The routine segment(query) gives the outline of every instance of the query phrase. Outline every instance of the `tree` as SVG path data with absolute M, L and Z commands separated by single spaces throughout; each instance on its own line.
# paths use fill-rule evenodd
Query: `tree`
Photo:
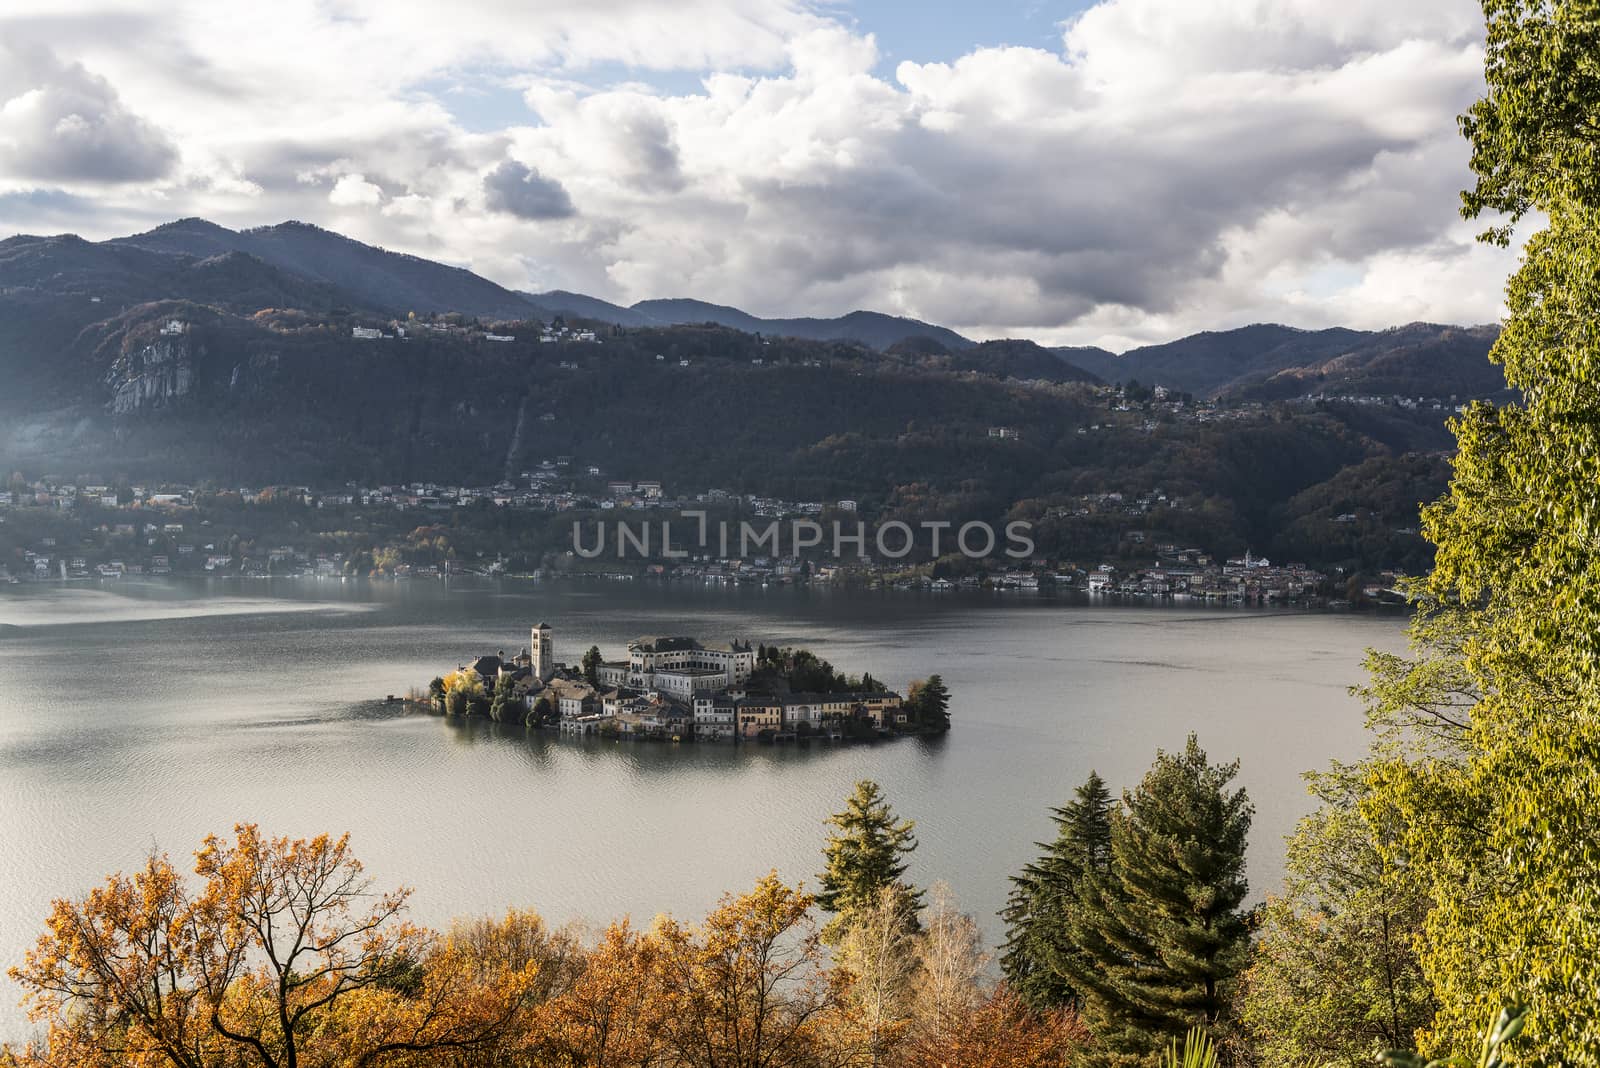
M 445 710 L 452 715 L 470 714 L 486 707 L 487 697 L 484 683 L 479 673 L 470 667 L 447 674 L 442 681 L 445 689 L 444 700 Z
M 519 714 L 523 702 L 514 693 L 515 679 L 508 673 L 501 673 L 496 679 L 492 698 L 489 708 L 489 716 L 496 721 L 509 721 L 522 718 Z
M 599 683 L 598 676 L 598 668 L 603 661 L 601 653 L 597 646 L 592 645 L 583 655 L 581 663 L 582 674 L 590 686 L 598 687 Z
M 947 731 L 950 726 L 949 705 L 950 695 L 940 675 L 934 674 L 923 681 L 914 683 L 909 687 L 905 703 L 914 721 L 924 728 L 939 731 Z
M 1084 1043 L 1084 1030 L 1072 1013 L 1060 1009 L 1042 1014 L 1032 1012 L 1014 992 L 1003 984 L 986 993 L 981 993 L 967 1011 L 936 1039 L 925 1035 L 913 1035 L 899 1052 L 897 1064 L 904 1068 L 1060 1068 Z
M 1430 902 L 1408 868 L 1385 858 L 1379 846 L 1396 834 L 1394 819 L 1374 823 L 1374 809 L 1360 805 L 1367 792 L 1364 765 L 1335 766 L 1330 772 L 1309 777 L 1320 808 L 1302 820 L 1288 846 L 1286 885 L 1282 896 L 1269 898 L 1261 917 L 1251 967 L 1244 977 L 1241 1016 L 1260 1053 L 1272 1064 L 1371 1064 L 1379 1051 L 1410 1046 L 1433 1017 L 1433 1001 L 1416 956 Z
M 809 915 L 814 898 L 785 885 L 772 873 L 760 880 L 748 894 L 728 898 L 694 930 L 669 919 L 658 922 L 654 935 L 660 940 L 664 981 L 664 1041 L 677 1063 L 689 1068 L 810 1068 L 838 1026 L 841 1007 L 839 984 L 824 970 L 825 952 Z
M 902 880 L 907 865 L 903 857 L 917 848 L 912 821 L 898 821 L 876 782 L 862 779 L 848 799 L 844 810 L 827 818 L 834 828 L 824 848 L 826 867 L 819 879 L 821 889 L 815 898 L 819 907 L 836 915 L 823 932 L 828 941 L 837 942 L 858 911 L 872 907 L 885 887 L 901 888 L 915 908 L 921 907 L 921 894 Z
M 1096 1043 L 1095 1063 L 1110 1065 L 1148 1065 L 1193 1025 L 1224 1031 L 1229 1023 L 1236 977 L 1247 962 L 1248 934 L 1240 907 L 1248 891 L 1244 871 L 1246 841 L 1252 811 L 1243 789 L 1228 791 L 1238 764 L 1212 766 L 1192 734 L 1182 754 L 1160 753 L 1138 788 L 1124 797 L 1122 809 L 1111 814 L 1110 859 L 1107 873 L 1084 878 L 1077 907 L 1069 915 L 1066 945 L 1052 960 L 1083 999 L 1083 1018 Z
M 1524 1004 L 1501 1010 L 1495 1020 L 1486 1031 L 1479 1046 L 1476 1061 L 1462 1054 L 1446 1059 L 1428 1059 L 1408 1051 L 1388 1050 L 1380 1054 L 1379 1061 L 1391 1068 L 1460 1068 L 1465 1065 L 1471 1068 L 1503 1068 L 1506 1064 L 1504 1047 L 1520 1035 L 1528 1021 L 1529 1009 Z
M 865 1062 L 874 1068 L 885 1063 L 910 1021 L 913 1004 L 913 990 L 919 967 L 919 941 L 915 934 L 915 906 L 906 891 L 898 885 L 882 886 L 875 901 L 855 914 L 854 921 L 845 930 L 834 953 L 834 964 L 848 979 L 846 1002 L 856 1029 L 860 1030 Z
M 502 1035 L 521 1009 L 532 970 L 495 968 L 486 985 L 476 982 L 462 955 L 402 920 L 408 891 L 374 894 L 345 838 L 266 839 L 254 825 L 241 824 L 233 844 L 211 836 L 196 855 L 201 890 L 193 893 L 165 857 L 152 856 L 133 878 L 115 875 L 80 901 L 55 901 L 44 934 L 12 977 L 26 989 L 32 1019 L 48 1024 L 48 1055 L 67 1064 L 165 1064 L 185 1068 L 251 1064 L 271 1068 L 311 1064 L 369 1065 L 392 1055 L 481 1048 Z
M 985 948 L 982 933 L 971 916 L 959 910 L 949 886 L 939 881 L 932 887 L 932 900 L 923 918 L 923 931 L 918 946 L 919 965 L 916 987 L 918 1005 L 913 1029 L 922 1039 L 935 1045 L 949 1041 L 982 999 L 981 978 L 992 959 Z
M 1600 501 L 1600 391 L 1594 323 L 1600 311 L 1600 86 L 1600 20 L 1593 0 L 1486 0 L 1485 94 L 1461 120 L 1477 182 L 1463 197 L 1466 217 L 1503 214 L 1483 237 L 1508 244 L 1517 220 L 1542 214 L 1548 225 L 1529 237 L 1505 295 L 1509 314 L 1491 354 L 1521 398 L 1498 409 L 1476 404 L 1453 425 L 1458 444 L 1449 491 L 1424 512 L 1424 534 L 1438 547 L 1434 569 L 1417 591 L 1420 627 L 1442 612 L 1454 632 L 1455 666 L 1470 682 L 1454 753 L 1441 760 L 1395 755 L 1372 771 L 1372 802 L 1398 812 L 1402 830 L 1390 853 L 1415 870 L 1432 901 L 1421 949 L 1422 967 L 1439 1005 L 1433 1026 L 1419 1039 L 1424 1055 L 1470 1047 L 1486 1014 L 1527 999 L 1531 1008 L 1517 1063 L 1536 1066 L 1600 1062 L 1600 1014 L 1593 1011 L 1600 975 L 1600 687 L 1600 553 L 1593 532 Z
M 1112 796 L 1097 773 L 1091 772 L 1084 784 L 1077 788 L 1075 799 L 1052 811 L 1058 834 L 1052 843 L 1038 843 L 1042 855 L 1012 879 L 1013 887 L 1003 914 L 1008 936 L 1000 960 L 1002 972 L 1017 995 L 1035 1011 L 1079 1004 L 1079 995 L 1055 964 L 1056 955 L 1069 951 L 1068 912 L 1077 907 L 1082 880 L 1089 875 L 1104 876 L 1109 869 Z
M 588 953 L 572 985 L 541 1009 L 532 1044 L 535 1064 L 607 1067 L 614 1066 L 651 1065 L 663 1050 L 669 996 L 664 985 L 663 942 L 653 934 L 640 934 L 625 921 L 610 925 L 594 949 Z

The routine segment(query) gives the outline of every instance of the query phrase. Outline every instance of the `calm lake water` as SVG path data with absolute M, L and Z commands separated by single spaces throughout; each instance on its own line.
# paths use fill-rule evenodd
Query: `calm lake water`
M 1159 747 L 1179 748 L 1192 728 L 1213 759 L 1241 759 L 1240 779 L 1257 805 L 1249 866 L 1255 895 L 1277 887 L 1284 836 L 1309 807 L 1300 772 L 1363 751 L 1362 709 L 1345 691 L 1359 680 L 1364 648 L 1402 649 L 1402 620 L 1392 617 L 1074 604 L 1036 598 L 840 594 L 785 590 L 704 591 L 685 587 L 288 582 L 277 584 L 127 584 L 92 588 L 0 587 L 0 974 L 34 941 L 52 896 L 82 893 L 109 871 L 134 868 L 152 847 L 185 861 L 202 837 L 248 819 L 282 835 L 350 830 L 357 853 L 380 884 L 414 886 L 414 917 L 427 922 L 530 905 L 555 922 L 670 913 L 697 918 L 725 891 L 745 888 L 769 869 L 814 883 L 827 816 L 860 778 L 876 778 L 921 839 L 909 873 L 919 884 L 945 879 L 995 942 L 1008 879 L 1052 830 L 1047 813 L 1095 768 L 1117 789 L 1134 784 Z M 558 657 L 574 663 L 591 643 L 613 656 L 638 634 L 678 633 L 808 646 L 850 673 L 868 671 L 896 687 L 938 671 L 952 688 L 955 729 L 948 737 L 842 748 L 639 744 L 580 741 L 399 711 L 380 702 L 483 652 L 520 650 L 536 621 L 554 626 Z M 15 987 L 0 975 L 0 1040 L 25 1033 Z

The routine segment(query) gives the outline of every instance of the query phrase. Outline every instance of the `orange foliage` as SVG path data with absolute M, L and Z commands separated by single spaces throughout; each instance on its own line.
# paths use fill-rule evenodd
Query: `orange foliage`
M 942 1030 L 937 1038 L 915 1035 L 898 1051 L 897 1068 L 1058 1068 L 1067 1062 L 1068 1055 L 1083 1043 L 1086 1033 L 1073 1015 L 1064 1011 L 1039 1016 L 1031 1012 L 1010 989 L 1001 984 L 961 1015 L 958 1025 Z
M 197 855 L 194 888 L 161 856 L 130 877 L 116 875 L 81 899 L 55 901 L 43 936 L 12 976 L 25 988 L 32 1018 L 49 1028 L 42 1046 L 0 1053 L 0 1068 L 416 1068 L 964 1068 L 1058 1068 L 1083 1035 L 1070 1015 L 1033 1016 L 1005 987 L 985 991 L 961 916 L 935 910 L 923 935 L 900 929 L 890 953 L 856 954 L 853 965 L 832 966 L 818 936 L 811 897 L 770 874 L 743 895 L 727 897 L 699 926 L 662 918 L 646 933 L 619 921 L 588 948 L 571 931 L 553 931 L 532 911 L 456 923 L 445 936 L 412 926 L 404 918 L 407 891 L 374 894 L 345 838 L 268 839 L 246 823 L 231 842 L 209 837 Z M 860 988 L 871 974 L 879 989 Z
M 426 1050 L 468 1048 L 493 1041 L 514 1020 L 534 970 L 502 968 L 485 983 L 459 952 L 401 919 L 408 890 L 374 896 L 345 838 L 264 839 L 253 824 L 241 824 L 231 845 L 211 836 L 196 855 L 201 891 L 192 893 L 165 857 L 152 857 L 135 877 L 113 876 L 80 901 L 58 900 L 53 905 L 46 932 L 11 976 L 27 990 L 31 1018 L 48 1025 L 48 1064 L 230 1068 L 234 1065 L 367 1065 Z

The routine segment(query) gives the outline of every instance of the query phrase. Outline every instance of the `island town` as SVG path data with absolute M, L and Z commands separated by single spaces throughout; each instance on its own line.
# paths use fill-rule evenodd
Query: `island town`
M 628 643 L 625 659 L 608 660 L 592 645 L 576 667 L 556 660 L 554 630 L 547 622 L 531 627 L 529 645 L 514 656 L 502 651 L 480 656 L 431 681 L 426 694 L 414 694 L 411 700 L 445 716 L 481 716 L 571 736 L 637 740 L 732 742 L 861 741 L 907 734 L 942 734 L 950 728 L 949 693 L 938 674 L 911 684 L 903 696 L 869 675 L 846 676 L 808 651 L 735 640 L 708 643 L 688 636 L 641 637 Z

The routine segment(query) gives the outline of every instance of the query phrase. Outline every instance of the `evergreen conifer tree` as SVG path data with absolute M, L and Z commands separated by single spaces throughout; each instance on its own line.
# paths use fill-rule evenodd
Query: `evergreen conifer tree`
M 1002 915 L 1007 927 L 1007 938 L 999 963 L 1010 986 L 1036 1011 L 1079 1003 L 1079 994 L 1053 960 L 1068 942 L 1068 912 L 1077 906 L 1080 882 L 1090 874 L 1105 874 L 1109 863 L 1111 794 L 1098 774 L 1093 772 L 1076 791 L 1075 800 L 1051 811 L 1058 830 L 1054 842 L 1038 844 L 1042 855 L 1011 880 L 1015 884 Z
M 826 868 L 819 876 L 820 889 L 816 897 L 818 906 L 836 915 L 822 932 L 829 941 L 837 941 L 849 925 L 855 912 L 874 906 L 886 886 L 903 888 L 912 907 L 908 911 L 909 922 L 915 925 L 914 912 L 921 907 L 921 893 L 904 882 L 905 856 L 917 847 L 912 821 L 898 821 L 877 784 L 869 779 L 858 782 L 843 811 L 827 818 L 834 828 L 824 848 Z
M 1241 906 L 1248 888 L 1244 873 L 1246 841 L 1253 811 L 1243 789 L 1228 790 L 1238 764 L 1211 765 L 1192 734 L 1182 754 L 1158 753 L 1155 764 L 1110 819 L 1110 862 L 1105 873 L 1092 873 L 1081 881 L 1076 906 L 1067 912 L 1066 936 L 1054 956 L 1055 965 L 1082 997 L 1083 1018 L 1095 1040 L 1085 1055 L 1089 1064 L 1111 1066 L 1157 1065 L 1164 1050 L 1194 1026 L 1204 1026 L 1214 1035 L 1227 1031 L 1236 980 L 1248 961 L 1248 934 Z

